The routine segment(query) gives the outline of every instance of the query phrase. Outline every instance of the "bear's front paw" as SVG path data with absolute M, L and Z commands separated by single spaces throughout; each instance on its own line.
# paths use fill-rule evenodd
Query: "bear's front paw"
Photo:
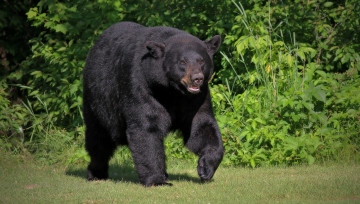
M 200 177 L 202 181 L 208 181 L 212 178 L 213 174 L 214 173 L 210 171 L 212 170 L 205 166 L 198 166 L 198 174 Z
M 198 174 L 202 181 L 209 181 L 213 176 L 215 172 L 215 171 L 212 165 L 211 165 L 206 161 L 205 157 L 201 157 L 198 162 L 198 166 L 197 168 Z

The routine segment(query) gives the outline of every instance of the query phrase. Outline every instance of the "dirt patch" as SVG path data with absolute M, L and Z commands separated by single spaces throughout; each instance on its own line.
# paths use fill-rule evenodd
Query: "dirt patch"
M 29 185 L 25 186 L 25 189 L 31 190 L 37 188 L 39 188 L 41 186 L 37 184 L 31 184 L 33 185 Z

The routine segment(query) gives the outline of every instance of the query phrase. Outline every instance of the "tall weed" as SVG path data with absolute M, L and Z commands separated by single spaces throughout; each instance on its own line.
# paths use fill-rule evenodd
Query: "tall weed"
M 80 126 L 71 131 L 54 126 L 53 121 L 53 115 L 49 113 L 46 102 L 42 101 L 40 96 L 34 96 L 42 106 L 42 112 L 35 112 L 32 103 L 28 100 L 18 104 L 11 104 L 8 98 L 8 94 L 4 90 L 8 88 L 8 85 L 1 81 L 0 86 L 0 148 L 4 148 L 17 154 L 32 153 L 39 159 L 47 163 L 66 162 L 70 162 L 70 163 L 89 160 L 87 154 L 83 148 L 84 140 L 84 127 Z
M 340 85 L 339 81 L 333 78 L 336 75 L 322 71 L 322 65 L 316 62 L 316 50 L 311 48 L 309 44 L 297 42 L 295 32 L 290 35 L 291 43 L 287 42 L 282 33 L 292 33 L 282 31 L 281 22 L 272 26 L 270 14 L 266 20 L 253 15 L 248 15 L 242 5 L 234 2 L 240 13 L 236 18 L 238 23 L 232 29 L 233 35 L 226 36 L 225 43 L 234 47 L 231 57 L 223 53 L 223 66 L 228 68 L 220 71 L 219 76 L 223 83 L 212 85 L 212 94 L 217 117 L 223 134 L 226 152 L 224 164 L 228 165 L 233 164 L 255 167 L 260 165 L 314 163 L 316 159 L 321 160 L 335 159 L 342 160 L 351 160 L 355 154 L 359 160 L 358 151 L 359 130 L 360 122 L 359 95 L 350 95 L 352 91 L 358 90 L 359 77 L 358 72 L 359 67 L 351 69 L 351 76 L 347 78 L 347 93 L 331 86 Z M 338 100 L 351 101 L 352 103 L 337 103 Z M 270 13 L 271 9 L 268 3 L 268 8 Z M 340 130 L 338 124 L 342 124 Z

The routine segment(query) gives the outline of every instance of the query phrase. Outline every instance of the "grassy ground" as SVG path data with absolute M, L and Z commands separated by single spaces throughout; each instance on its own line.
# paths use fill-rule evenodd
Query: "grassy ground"
M 219 168 L 214 178 L 213 182 L 202 184 L 197 176 L 195 168 L 192 164 L 172 161 L 168 171 L 174 187 L 158 187 L 146 188 L 138 183 L 136 174 L 132 166 L 121 166 L 114 163 L 111 167 L 110 175 L 111 179 L 107 181 L 85 182 L 85 168 L 80 166 L 68 168 L 59 165 L 53 166 L 38 165 L 29 157 L 12 156 L 0 150 L 0 203 L 127 203 L 228 203 L 265 202 L 293 202 L 298 203 L 319 202 L 343 202 L 360 203 L 360 164 L 348 164 L 344 165 L 336 164 L 324 166 L 317 165 L 309 166 L 283 167 L 259 168 L 253 170 L 245 168 Z

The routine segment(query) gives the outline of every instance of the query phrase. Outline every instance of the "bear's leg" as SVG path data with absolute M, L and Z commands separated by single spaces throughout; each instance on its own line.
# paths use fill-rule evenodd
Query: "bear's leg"
M 109 161 L 113 154 L 116 147 L 115 143 L 107 133 L 104 129 L 96 125 L 87 126 L 85 137 L 86 141 L 85 146 L 90 156 L 91 160 L 90 164 L 88 165 L 88 169 L 87 178 L 90 182 L 92 180 L 103 179 L 107 179 L 108 175 Z
M 183 133 L 186 146 L 193 152 L 199 156 L 198 165 L 197 170 L 201 180 L 206 181 L 211 179 L 222 160 L 224 152 L 224 150 L 220 132 L 217 124 L 215 119 L 212 115 L 205 113 L 198 112 L 195 116 L 192 122 L 191 129 L 184 128 Z
M 162 134 L 145 133 L 136 129 L 129 130 L 129 128 L 127 132 L 128 135 L 129 145 L 137 172 L 141 183 L 148 187 L 150 186 L 169 185 L 173 185 L 166 182 L 167 178 L 164 147 Z

